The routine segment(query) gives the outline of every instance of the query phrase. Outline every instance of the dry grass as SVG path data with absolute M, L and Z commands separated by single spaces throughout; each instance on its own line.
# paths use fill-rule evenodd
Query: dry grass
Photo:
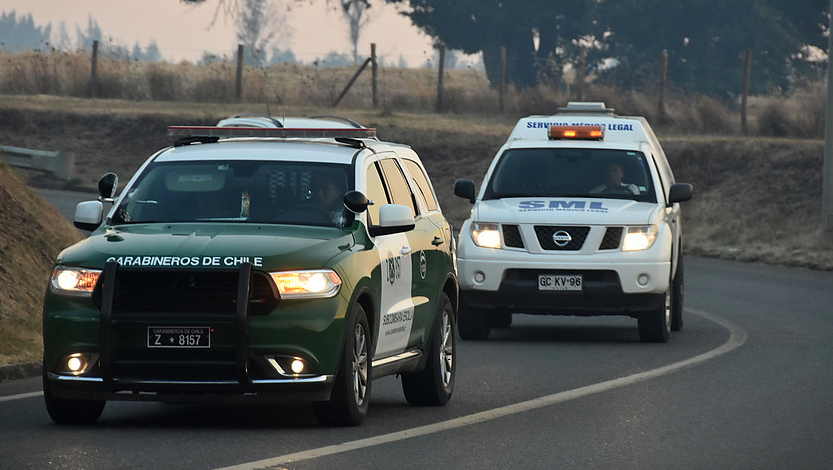
M 4 164 L 0 163 L 0 285 L 4 286 L 0 301 L 0 364 L 40 360 L 42 353 L 41 312 L 44 289 L 56 257 L 60 249 L 81 239 L 79 232 L 53 207 L 49 206 L 12 171 Z
M 678 180 L 692 182 L 695 187 L 695 198 L 684 206 L 687 253 L 745 261 L 833 270 L 833 237 L 823 236 L 821 229 L 823 142 L 818 140 L 724 137 L 720 138 L 663 138 L 663 146 L 670 159 Z
M 99 77 L 96 89 L 96 98 L 138 101 L 170 102 L 170 106 L 190 107 L 198 103 L 235 104 L 236 65 L 219 63 L 199 66 L 186 62 L 178 64 L 130 62 L 103 58 L 98 63 Z M 241 106 L 258 106 L 259 112 L 279 114 L 282 108 L 312 107 L 330 108 L 357 71 L 357 67 L 319 67 L 314 65 L 282 64 L 260 69 L 247 67 L 243 70 Z M 738 103 L 725 102 L 706 96 L 678 96 L 670 93 L 661 115 L 655 94 L 588 84 L 585 101 L 601 101 L 628 114 L 647 116 L 656 127 L 675 133 L 692 134 L 736 134 L 740 132 L 740 116 Z M 509 85 L 501 107 L 497 91 L 489 86 L 485 73 L 472 69 L 446 71 L 444 77 L 443 112 L 461 115 L 502 115 L 513 119 L 530 114 L 550 114 L 558 107 L 575 98 L 556 88 L 544 85 L 520 91 Z M 0 95 L 34 95 L 45 94 L 73 97 L 88 97 L 90 92 L 91 61 L 83 52 L 30 52 L 0 54 Z M 823 130 L 825 89 L 821 81 L 804 83 L 787 94 L 751 98 L 748 110 L 749 130 L 752 135 L 807 138 L 822 138 Z M 433 112 L 437 103 L 437 70 L 409 69 L 382 67 L 378 69 L 377 108 L 387 113 L 418 113 Z M 339 105 L 347 109 L 368 109 L 372 103 L 372 77 L 368 67 L 359 77 Z

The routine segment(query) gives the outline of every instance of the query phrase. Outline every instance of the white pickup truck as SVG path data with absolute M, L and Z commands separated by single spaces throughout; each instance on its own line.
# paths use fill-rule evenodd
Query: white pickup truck
M 530 116 L 520 120 L 493 160 L 478 192 L 472 180 L 456 180 L 454 194 L 474 203 L 471 215 L 463 224 L 459 236 L 458 271 L 461 294 L 458 318 L 459 333 L 463 339 L 486 340 L 492 328 L 509 328 L 514 313 L 550 315 L 626 315 L 637 318 L 640 340 L 650 342 L 664 342 L 683 325 L 683 241 L 680 203 L 692 198 L 692 185 L 676 182 L 660 143 L 645 118 L 619 116 L 602 103 L 571 103 L 551 116 Z

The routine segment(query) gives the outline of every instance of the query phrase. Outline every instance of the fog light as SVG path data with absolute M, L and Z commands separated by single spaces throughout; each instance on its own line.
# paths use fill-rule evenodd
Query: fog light
M 77 373 L 85 368 L 85 362 L 82 358 L 78 357 L 71 357 L 67 362 L 68 369 L 72 372 Z
M 314 367 L 310 367 L 303 359 L 292 356 L 273 356 L 271 357 L 266 357 L 268 362 L 281 377 L 290 378 L 310 377 L 316 374 Z
M 295 374 L 299 374 L 303 372 L 305 367 L 304 363 L 300 360 L 295 359 L 291 364 L 291 369 Z
M 99 356 L 97 354 L 79 353 L 75 353 L 63 358 L 59 371 L 60 373 L 74 375 L 81 375 L 89 371 Z
M 485 278 L 485 274 L 483 272 L 479 271 L 473 275 L 474 282 L 479 283 L 477 284 L 484 282 Z
M 649 274 L 643 273 L 638 276 L 637 281 L 639 285 L 643 287 L 647 286 L 650 282 L 651 278 Z

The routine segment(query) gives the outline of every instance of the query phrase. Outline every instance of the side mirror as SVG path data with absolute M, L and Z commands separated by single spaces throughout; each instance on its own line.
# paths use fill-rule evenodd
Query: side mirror
M 671 186 L 669 194 L 669 198 L 668 203 L 671 204 L 688 201 L 692 198 L 693 194 L 693 188 L 691 184 L 685 183 L 676 183 Z
M 415 227 L 414 213 L 411 207 L 397 204 L 386 204 L 380 207 L 379 224 L 378 226 L 373 227 L 373 236 L 384 235 L 405 232 L 411 230 Z
M 470 203 L 474 204 L 475 200 L 475 186 L 473 181 L 469 179 L 459 179 L 455 181 L 454 190 L 455 195 L 464 199 L 468 199 Z
M 349 191 L 344 195 L 343 200 L 344 206 L 349 210 L 354 213 L 361 213 L 367 210 L 367 208 L 370 204 L 370 203 L 366 196 L 362 193 L 358 191 Z
M 76 228 L 88 231 L 93 231 L 101 224 L 103 216 L 103 205 L 101 201 L 85 201 L 77 204 L 74 217 L 74 224 Z
M 114 199 L 118 185 L 118 178 L 116 174 L 111 172 L 109 172 L 102 176 L 98 183 L 98 188 L 100 196 L 103 200 L 109 200 L 110 202 Z

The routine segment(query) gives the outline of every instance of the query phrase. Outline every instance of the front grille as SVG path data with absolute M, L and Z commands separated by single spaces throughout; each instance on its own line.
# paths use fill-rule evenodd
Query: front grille
M 518 248 L 524 248 L 524 244 L 520 232 L 518 225 L 502 225 L 504 242 L 505 246 L 509 247 Z
M 623 228 L 621 227 L 607 227 L 602 241 L 599 248 L 601 250 L 613 250 L 619 248 L 621 240 Z
M 534 229 L 539 243 L 542 249 L 546 250 L 569 251 L 577 251 L 581 249 L 590 231 L 590 227 L 582 226 L 535 226 Z M 569 235 L 569 241 L 564 246 L 560 246 L 554 241 L 553 236 L 557 233 Z
M 239 272 L 235 270 L 176 270 L 138 269 L 122 267 L 117 271 L 113 305 L 113 315 L 145 313 L 149 314 L 170 312 L 179 315 L 234 315 L 236 308 L 237 289 Z M 253 271 L 248 315 L 263 315 L 274 309 L 278 302 L 278 298 L 266 274 Z M 93 296 L 94 301 L 100 308 L 101 302 L 101 289 L 97 288 Z
M 267 274 L 252 270 L 250 265 L 235 269 L 170 269 L 122 267 L 108 262 L 93 293 L 93 300 L 101 310 L 100 332 L 101 350 L 100 367 L 104 380 L 147 382 L 239 382 L 247 375 L 248 351 L 248 316 L 269 313 L 278 305 L 279 298 Z M 210 348 L 166 347 L 148 347 L 149 328 L 158 326 L 210 327 Z M 249 297 L 245 310 L 238 308 L 238 298 L 243 292 L 247 278 Z

